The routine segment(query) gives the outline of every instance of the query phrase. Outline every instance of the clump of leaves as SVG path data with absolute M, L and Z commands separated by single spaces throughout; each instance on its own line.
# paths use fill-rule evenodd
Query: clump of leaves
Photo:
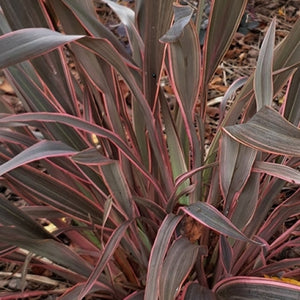
M 27 206 L 17 208 L 1 196 L 0 216 L 1 260 L 20 264 L 24 284 L 29 273 L 38 267 L 41 280 L 45 269 L 56 275 L 58 285 L 49 290 L 27 290 L 23 284 L 20 291 L 3 293 L 2 299 L 50 294 L 59 294 L 61 299 L 81 299 L 88 294 L 96 299 L 258 299 L 299 299 L 300 287 L 292 283 L 299 281 L 299 186 L 300 178 L 298 170 L 300 153 L 299 104 L 300 21 L 296 23 L 288 36 L 274 49 L 275 20 L 271 23 L 262 45 L 255 73 L 249 78 L 235 81 L 225 95 L 220 106 L 220 124 L 209 149 L 205 150 L 205 126 L 208 86 L 212 76 L 227 50 L 243 16 L 247 1 L 235 0 L 212 1 L 207 32 L 203 47 L 199 43 L 199 30 L 201 22 L 201 0 L 195 13 L 191 7 L 177 4 L 170 0 L 136 1 L 135 11 L 108 0 L 103 1 L 114 11 L 126 29 L 130 51 L 99 20 L 96 10 L 98 2 L 73 0 L 26 1 L 26 7 L 18 0 L 0 0 L 1 14 L 0 64 L 27 112 L 14 115 L 11 107 L 1 98 L 1 126 L 0 171 L 2 183 L 27 202 Z M 171 107 L 160 83 L 163 75 L 168 78 L 176 99 Z M 279 112 L 271 108 L 273 97 L 288 83 L 283 104 Z M 41 224 L 40 219 L 46 219 L 55 229 L 49 233 Z M 231 97 L 235 98 L 229 110 L 225 110 L 227 100 Z

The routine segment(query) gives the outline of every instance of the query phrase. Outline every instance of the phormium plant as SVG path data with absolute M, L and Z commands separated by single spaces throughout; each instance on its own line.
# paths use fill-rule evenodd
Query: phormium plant
M 208 150 L 204 148 L 205 120 L 209 82 L 227 50 L 245 10 L 247 0 L 212 0 L 209 21 L 203 47 L 198 42 L 204 1 L 200 1 L 197 11 L 169 0 L 135 0 L 135 11 L 108 0 L 102 1 L 107 4 L 125 26 L 129 44 L 125 45 L 101 22 L 96 12 L 101 1 L 64 0 L 26 0 L 0 0 L 1 9 L 0 65 L 23 105 L 25 113 L 15 114 L 9 104 L 0 97 L 0 164 L 1 183 L 25 200 L 26 204 L 19 208 L 0 196 L 0 216 L 1 260 L 18 265 L 21 278 L 19 290 L 0 294 L 2 300 L 54 294 L 63 299 L 171 299 L 300 299 L 300 287 L 295 284 L 300 277 L 299 238 L 300 189 L 299 160 L 300 155 L 299 104 L 300 20 L 296 23 L 288 36 L 274 48 L 276 20 L 271 23 L 262 44 L 255 72 L 250 78 L 237 80 L 227 91 L 220 106 L 220 120 L 217 132 Z M 176 99 L 172 108 L 160 83 L 162 76 L 167 76 Z M 271 108 L 273 98 L 286 85 L 284 102 L 279 112 Z M 36 291 L 25 286 L 31 275 L 42 284 Z M 48 221 L 55 230 L 49 230 L 42 226 L 41 219 Z M 224 108 L 230 96 L 234 100 L 228 111 Z

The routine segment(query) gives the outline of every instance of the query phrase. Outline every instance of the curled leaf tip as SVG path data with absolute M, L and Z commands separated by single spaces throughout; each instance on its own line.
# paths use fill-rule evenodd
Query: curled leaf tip
M 178 40 L 182 33 L 185 27 L 190 21 L 193 14 L 193 9 L 189 6 L 183 6 L 174 4 L 174 23 L 171 28 L 167 31 L 165 35 L 162 36 L 159 40 L 160 42 L 165 43 L 170 43 L 175 42 Z

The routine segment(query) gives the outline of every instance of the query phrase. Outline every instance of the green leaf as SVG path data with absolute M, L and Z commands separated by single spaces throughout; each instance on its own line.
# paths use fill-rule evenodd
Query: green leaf
M 273 61 L 273 53 L 275 38 L 275 31 L 276 21 L 274 18 L 267 32 L 261 47 L 258 58 L 256 70 L 254 76 L 254 90 L 256 98 L 257 111 L 261 109 L 263 106 L 272 104 L 273 94 L 273 79 L 272 75 Z
M 199 247 L 196 245 L 191 243 L 188 239 L 184 238 L 180 238 L 174 242 L 169 250 L 163 265 L 160 282 L 160 294 L 159 299 L 166 300 L 174 300 L 180 291 L 180 288 L 183 282 L 193 267 L 197 257 Z
M 300 287 L 295 285 L 269 279 L 250 277 L 232 277 L 219 282 L 214 288 L 215 292 L 220 299 L 243 299 L 247 300 L 252 299 L 267 299 L 290 300 L 298 300 L 300 293 Z
M 25 28 L 27 29 L 22 29 L 0 36 L 0 46 L 1 50 L 0 57 L 0 68 L 5 68 L 9 66 L 40 55 L 50 51 L 69 42 L 79 39 L 83 37 L 83 35 L 64 35 L 54 31 L 44 28 Z
M 208 227 L 226 236 L 232 237 L 232 238 L 244 241 L 253 243 L 258 245 L 262 245 L 261 244 L 252 240 L 248 238 L 238 229 L 233 225 L 231 221 L 222 214 L 213 206 L 205 202 L 198 202 L 187 207 L 181 207 L 180 209 L 184 211 L 184 212 L 192 217 L 199 222 Z
M 223 130 L 233 138 L 243 144 L 261 151 L 269 152 L 277 154 L 296 156 L 300 157 L 300 130 L 286 120 L 278 113 L 273 109 L 269 107 L 263 107 L 250 121 L 245 124 L 243 124 L 225 127 Z

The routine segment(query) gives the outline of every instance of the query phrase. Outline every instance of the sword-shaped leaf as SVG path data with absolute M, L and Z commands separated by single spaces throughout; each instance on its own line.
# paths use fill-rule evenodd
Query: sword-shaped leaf
M 236 140 L 243 144 L 261 151 L 271 152 L 277 154 L 295 156 L 300 157 L 300 130 L 283 118 L 280 114 L 270 107 L 264 107 L 259 111 L 258 111 L 250 121 L 244 124 L 229 126 L 224 128 L 224 131 Z

